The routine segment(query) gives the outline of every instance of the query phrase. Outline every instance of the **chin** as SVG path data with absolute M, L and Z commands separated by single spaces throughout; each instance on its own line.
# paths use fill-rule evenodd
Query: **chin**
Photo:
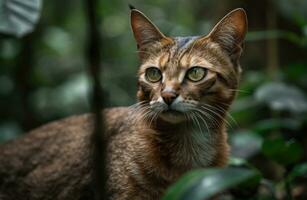
M 186 119 L 183 113 L 176 111 L 168 111 L 161 113 L 159 117 L 163 120 L 170 123 L 180 123 L 186 121 Z

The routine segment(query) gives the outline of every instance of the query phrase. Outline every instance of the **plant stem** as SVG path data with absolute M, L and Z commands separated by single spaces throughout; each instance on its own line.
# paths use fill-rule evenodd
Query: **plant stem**
M 285 183 L 286 199 L 289 200 L 293 200 L 292 191 L 291 183 L 288 177 L 290 172 L 292 171 L 292 167 L 291 166 L 287 166 L 286 168 L 286 172 L 284 177 Z
M 290 182 L 289 182 L 287 179 L 285 183 L 285 187 L 287 198 L 288 200 L 292 200 L 293 199 L 292 196 L 292 191 Z
M 278 40 L 275 36 L 274 38 L 268 39 L 267 42 L 267 67 L 268 73 L 270 77 L 268 77 L 272 80 L 276 80 L 278 72 L 279 61 L 278 56 Z M 277 26 L 277 14 L 275 6 L 273 4 L 272 0 L 268 0 L 267 3 L 268 4 L 267 9 L 267 29 L 270 30 L 275 30 Z
M 101 56 L 101 40 L 99 31 L 97 23 L 97 15 L 96 8 L 100 6 L 98 6 L 97 0 L 84 0 L 86 11 L 86 15 L 88 27 L 88 43 L 86 55 L 89 65 L 89 71 L 93 81 L 92 94 L 92 112 L 95 113 L 95 120 L 93 133 L 92 137 L 93 149 L 93 181 L 95 193 L 95 200 L 107 200 L 106 183 L 107 176 L 106 171 L 106 146 L 107 142 L 104 136 L 104 123 L 102 114 L 103 104 L 102 92 L 100 78 Z

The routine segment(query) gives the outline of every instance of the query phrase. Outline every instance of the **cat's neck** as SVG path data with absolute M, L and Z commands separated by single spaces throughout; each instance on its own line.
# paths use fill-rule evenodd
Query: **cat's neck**
M 151 125 L 151 127 L 156 133 L 154 136 L 157 142 L 157 148 L 161 149 L 171 163 L 176 166 L 181 166 L 194 168 L 197 167 L 208 167 L 213 163 L 213 159 L 216 155 L 216 147 L 217 137 L 221 130 L 215 127 L 208 122 L 204 123 L 194 123 L 190 121 L 186 121 L 181 123 L 172 123 L 165 121 L 159 118 L 156 122 Z M 220 127 L 224 127 L 223 123 Z M 168 151 L 168 154 L 164 153 Z
M 139 140 L 138 145 L 138 157 L 142 158 L 141 163 L 148 176 L 155 176 L 164 179 L 167 183 L 171 183 L 175 181 L 184 173 L 191 169 L 195 168 L 217 166 L 223 166 L 227 163 L 228 151 L 227 136 L 225 130 L 225 126 L 222 122 L 218 128 L 213 128 L 211 124 L 204 125 L 200 128 L 191 122 L 177 123 L 178 124 L 170 123 L 159 119 L 154 122 L 147 122 L 142 120 L 134 121 L 141 125 L 136 127 L 139 130 L 134 132 Z

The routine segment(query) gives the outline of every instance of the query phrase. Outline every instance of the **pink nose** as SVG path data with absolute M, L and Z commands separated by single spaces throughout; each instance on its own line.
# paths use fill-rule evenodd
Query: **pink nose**
M 162 97 L 164 101 L 167 105 L 171 105 L 173 101 L 177 98 L 178 94 L 174 93 L 176 92 L 170 91 L 165 91 L 161 93 L 161 97 Z

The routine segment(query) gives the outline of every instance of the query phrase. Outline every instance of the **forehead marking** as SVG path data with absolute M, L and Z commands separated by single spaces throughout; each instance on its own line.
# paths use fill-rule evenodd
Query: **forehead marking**
M 164 54 L 160 57 L 159 61 L 159 65 L 161 68 L 165 68 L 166 64 L 169 62 L 170 54 L 169 52 L 168 52 Z
M 174 38 L 175 44 L 170 48 L 168 52 L 164 54 L 158 59 L 159 65 L 164 72 L 163 73 L 163 77 L 162 82 L 164 82 L 167 80 L 171 80 L 175 78 L 179 83 L 182 83 L 184 79 L 185 75 L 186 69 L 191 61 L 190 60 L 188 55 L 190 51 L 191 44 L 195 43 L 195 40 L 199 37 L 195 36 L 192 36 L 194 37 L 176 37 Z M 189 50 L 188 52 L 186 51 Z
M 191 43 L 192 43 L 199 37 L 194 36 L 192 37 L 176 37 L 177 45 L 177 51 L 179 55 L 180 58 L 181 56 L 181 54 L 185 53 L 186 50 L 190 47 Z
M 181 70 L 181 71 L 178 78 L 178 82 L 181 83 L 182 83 L 185 77 L 186 71 L 185 70 Z

